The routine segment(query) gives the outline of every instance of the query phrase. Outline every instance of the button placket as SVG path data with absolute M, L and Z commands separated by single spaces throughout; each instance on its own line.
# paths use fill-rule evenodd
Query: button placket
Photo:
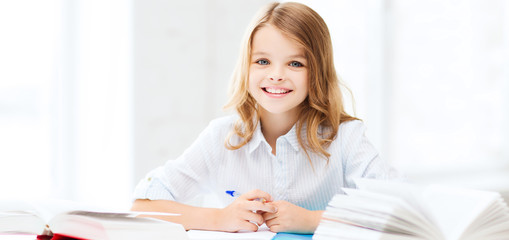
M 275 160 L 276 170 L 277 168 L 275 175 L 276 179 L 276 185 L 275 183 L 276 188 L 277 198 L 275 199 L 280 200 L 287 200 L 287 167 L 284 161 L 285 153 L 286 149 L 283 146 L 283 139 L 279 138 L 276 142 L 276 156 L 274 156 Z

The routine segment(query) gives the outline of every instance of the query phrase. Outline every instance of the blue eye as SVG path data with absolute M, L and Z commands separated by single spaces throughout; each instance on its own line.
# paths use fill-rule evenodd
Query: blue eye
M 269 64 L 268 60 L 262 59 L 260 60 L 258 60 L 255 62 L 261 65 L 268 65 Z
M 292 67 L 301 67 L 304 65 L 302 63 L 295 61 L 291 62 L 289 65 Z

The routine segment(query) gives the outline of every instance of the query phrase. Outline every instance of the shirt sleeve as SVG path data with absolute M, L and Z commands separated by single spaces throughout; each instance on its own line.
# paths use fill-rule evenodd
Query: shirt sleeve
M 354 180 L 357 178 L 369 178 L 391 180 L 401 179 L 401 178 L 395 169 L 387 162 L 380 158 L 379 153 L 365 135 L 366 128 L 362 121 L 357 120 L 344 123 L 340 126 L 340 136 L 342 140 L 342 145 L 344 173 L 343 172 L 345 187 L 354 188 L 356 187 Z
M 157 168 L 148 173 L 138 184 L 135 189 L 133 199 L 170 200 L 181 202 L 189 201 L 201 193 L 210 181 L 210 175 L 213 168 L 212 162 L 217 158 L 217 153 L 219 148 L 224 147 L 223 145 L 219 146 L 224 140 L 219 139 L 217 125 L 211 122 L 190 147 L 185 150 L 183 154 L 176 159 L 167 161 L 165 165 Z

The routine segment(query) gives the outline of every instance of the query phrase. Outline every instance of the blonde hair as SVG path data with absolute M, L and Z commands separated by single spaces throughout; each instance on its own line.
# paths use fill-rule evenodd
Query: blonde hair
M 308 149 L 328 159 L 330 155 L 326 150 L 336 136 L 341 123 L 356 119 L 345 112 L 339 80 L 334 67 L 331 38 L 327 27 L 324 21 L 314 10 L 300 3 L 287 2 L 285 3 L 272 3 L 260 10 L 253 20 L 246 33 L 242 42 L 240 55 L 232 76 L 232 82 L 230 88 L 230 98 L 225 108 L 235 108 L 241 118 L 235 124 L 225 142 L 226 147 L 231 150 L 239 149 L 250 141 L 259 122 L 260 117 L 255 99 L 248 92 L 249 69 L 251 60 L 251 47 L 253 37 L 260 28 L 268 24 L 275 27 L 288 37 L 303 47 L 308 63 L 308 82 L 309 92 L 307 97 L 300 106 L 299 119 L 296 124 L 297 136 L 300 144 L 309 158 Z M 242 139 L 237 145 L 233 145 L 230 140 L 235 134 Z M 307 125 L 306 133 L 307 139 L 303 140 L 301 135 L 303 124 Z M 321 125 L 326 132 L 318 133 Z

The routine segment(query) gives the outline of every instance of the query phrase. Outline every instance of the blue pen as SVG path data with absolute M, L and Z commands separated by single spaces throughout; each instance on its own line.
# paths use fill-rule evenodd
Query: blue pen
M 232 197 L 238 197 L 242 194 L 237 191 L 233 190 L 227 190 L 224 192 Z M 257 198 L 252 200 L 257 201 L 259 201 L 263 203 L 264 203 L 268 201 L 264 198 Z
M 228 190 L 224 192 L 227 192 L 225 193 L 231 196 L 232 197 L 239 197 L 241 194 L 236 191 L 232 190 Z

